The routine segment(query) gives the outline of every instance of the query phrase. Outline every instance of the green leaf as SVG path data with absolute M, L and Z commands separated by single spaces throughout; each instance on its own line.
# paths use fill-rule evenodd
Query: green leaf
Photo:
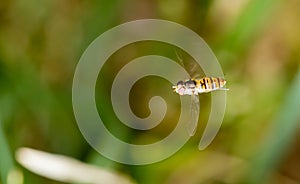
M 3 130 L 2 121 L 0 117 L 0 147 L 1 145 L 0 154 L 0 171 L 1 181 L 3 184 L 7 182 L 6 181 L 8 174 L 14 167 L 14 163 L 13 161 L 11 152 L 8 145 L 8 142 L 5 135 L 4 134 Z
M 283 156 L 287 149 L 295 138 L 299 125 L 300 116 L 299 112 L 300 102 L 300 69 L 293 83 L 279 112 L 272 125 L 271 130 L 265 142 L 259 150 L 260 150 L 256 156 L 249 169 L 248 182 L 249 184 L 265 183 L 264 181 L 270 173 L 276 169 L 280 163 L 279 162 Z

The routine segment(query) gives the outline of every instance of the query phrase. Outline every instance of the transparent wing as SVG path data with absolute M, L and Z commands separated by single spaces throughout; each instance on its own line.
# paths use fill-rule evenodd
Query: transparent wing
M 191 61 L 189 62 L 187 67 L 188 67 L 192 78 L 199 78 L 201 75 L 199 71 L 202 69 L 197 64 L 196 62 Z
M 178 52 L 177 51 L 175 52 L 178 60 L 181 65 L 187 70 L 191 77 L 192 78 L 196 78 L 200 77 L 201 74 L 198 72 L 201 70 L 200 66 L 195 63 L 197 62 L 190 61 L 186 61 L 184 62 L 182 58 L 182 55 Z
M 197 128 L 198 121 L 199 115 L 199 111 L 200 107 L 199 100 L 197 95 L 191 95 L 191 99 L 190 116 L 190 120 L 188 124 L 188 129 L 190 136 L 193 136 L 194 135 Z

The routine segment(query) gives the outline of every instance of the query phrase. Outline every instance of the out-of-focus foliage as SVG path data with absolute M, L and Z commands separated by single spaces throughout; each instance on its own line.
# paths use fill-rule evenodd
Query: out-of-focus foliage
M 300 60 L 300 0 L 250 0 L 232 1 L 218 0 L 182 1 L 160 0 L 153 1 L 139 0 L 121 1 L 117 0 L 85 1 L 76 0 L 72 1 L 48 0 L 44 1 L 32 0 L 0 1 L 0 161 L 0 177 L 3 184 L 9 181 L 9 173 L 19 173 L 24 183 L 59 183 L 34 174 L 19 166 L 13 159 L 17 148 L 25 146 L 74 157 L 83 161 L 128 175 L 139 183 L 289 183 L 300 183 L 299 130 L 300 116 L 297 112 L 300 98 L 299 86 Z M 145 166 L 132 166 L 120 164 L 109 160 L 96 153 L 85 141 L 76 124 L 72 109 L 71 91 L 73 75 L 77 62 L 87 46 L 98 36 L 107 30 L 124 22 L 144 18 L 153 18 L 170 20 L 184 25 L 196 32 L 208 43 L 216 54 L 225 74 L 227 85 L 230 90 L 227 94 L 227 109 L 223 124 L 218 135 L 209 148 L 201 152 L 196 148 L 209 115 L 210 95 L 200 96 L 201 106 L 200 125 L 196 134 L 179 152 L 165 161 Z M 121 124 L 112 111 L 109 94 L 112 82 L 119 69 L 131 60 L 139 56 L 151 54 L 164 55 L 176 60 L 176 48 L 166 44 L 146 42 L 129 45 L 111 57 L 110 61 L 114 65 L 105 65 L 99 76 L 96 91 L 97 106 L 104 110 L 100 114 L 115 135 L 124 140 L 137 144 L 151 143 L 163 138 L 171 132 L 178 117 L 178 97 L 170 88 L 171 84 L 159 78 L 149 77 L 142 79 L 136 83 L 130 96 L 131 108 L 138 116 L 145 117 L 149 114 L 148 103 L 151 96 L 158 95 L 164 97 L 168 103 L 168 112 L 162 124 L 147 132 L 135 131 Z

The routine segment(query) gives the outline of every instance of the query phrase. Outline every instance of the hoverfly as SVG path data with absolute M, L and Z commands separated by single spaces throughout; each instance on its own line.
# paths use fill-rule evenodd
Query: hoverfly
M 204 77 L 200 79 L 190 79 L 183 81 L 179 81 L 176 85 L 172 87 L 175 90 L 173 91 L 177 93 L 180 95 L 196 95 L 204 93 L 206 93 L 218 90 L 227 90 L 229 89 L 225 88 L 226 81 L 222 78 L 218 77 Z
M 180 95 L 190 95 L 191 97 L 190 118 L 190 122 L 188 124 L 188 129 L 190 136 L 194 136 L 197 127 L 199 111 L 199 103 L 198 94 L 208 93 L 213 91 L 220 90 L 230 90 L 225 87 L 226 81 L 224 78 L 218 77 L 202 77 L 204 78 L 194 79 L 189 79 L 184 81 L 180 81 L 175 85 L 171 87 L 175 90 L 173 91 L 177 93 Z M 182 60 L 180 60 L 182 64 L 183 64 Z

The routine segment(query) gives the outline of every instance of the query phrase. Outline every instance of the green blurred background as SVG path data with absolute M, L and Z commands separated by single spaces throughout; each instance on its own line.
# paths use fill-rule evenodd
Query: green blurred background
M 128 175 L 138 183 L 256 183 L 285 183 L 289 184 L 300 183 L 300 135 L 299 131 L 300 115 L 300 30 L 300 0 L 248 0 L 234 1 L 216 0 L 212 1 L 204 0 L 173 1 L 169 0 L 130 0 L 126 1 L 114 0 L 88 1 L 75 0 L 71 1 L 49 0 L 44 1 L 32 0 L 0 1 L 0 171 L 1 183 L 6 183 L 7 174 L 16 167 L 24 178 L 23 183 L 33 184 L 42 183 L 60 183 L 32 173 L 21 166 L 15 161 L 14 154 L 19 147 L 29 147 L 53 153 L 68 155 L 82 161 Z M 71 93 L 73 76 L 76 65 L 87 46 L 98 36 L 107 30 L 124 22 L 146 18 L 155 18 L 173 21 L 188 27 L 200 35 L 214 51 L 224 71 L 228 89 L 226 114 L 219 133 L 211 145 L 204 152 L 197 149 L 210 109 L 210 94 L 200 96 L 201 108 L 200 125 L 195 136 L 177 153 L 167 160 L 145 166 L 133 166 L 121 164 L 108 160 L 97 153 L 87 144 L 78 128 L 73 115 Z M 142 117 L 149 115 L 148 102 L 151 96 L 159 95 L 165 98 L 170 109 L 161 125 L 148 132 L 131 130 L 120 123 L 113 113 L 109 99 L 110 89 L 114 77 L 122 66 L 131 60 L 142 55 L 155 54 L 164 55 L 176 60 L 175 48 L 165 44 L 146 42 L 128 45 L 121 51 L 112 56 L 111 62 L 115 62 L 116 66 L 106 65 L 99 75 L 96 92 L 97 106 L 107 110 L 99 114 L 116 136 L 136 144 L 142 144 L 154 142 L 163 138 L 170 133 L 176 124 L 179 110 L 179 97 L 172 92 L 170 83 L 160 78 L 147 77 L 137 82 L 129 96 L 133 112 Z

